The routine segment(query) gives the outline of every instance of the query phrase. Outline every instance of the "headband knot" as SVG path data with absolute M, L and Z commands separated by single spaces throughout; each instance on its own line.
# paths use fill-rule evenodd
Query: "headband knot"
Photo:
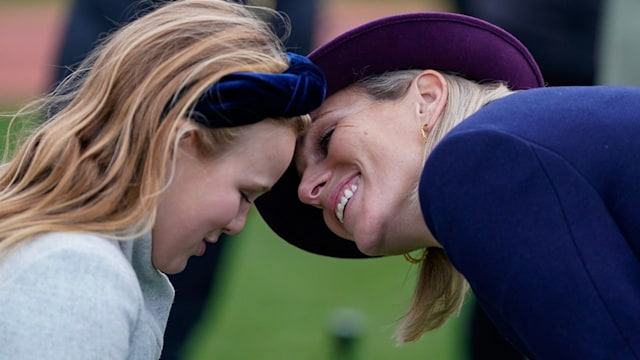
M 290 63 L 289 68 L 282 73 L 263 73 L 241 72 L 233 73 L 225 76 L 207 88 L 197 101 L 190 117 L 196 121 L 210 128 L 231 127 L 252 124 L 267 118 L 280 117 L 292 117 L 307 114 L 321 105 L 326 95 L 326 84 L 324 76 L 318 67 L 310 61 L 306 57 L 292 53 L 287 53 Z

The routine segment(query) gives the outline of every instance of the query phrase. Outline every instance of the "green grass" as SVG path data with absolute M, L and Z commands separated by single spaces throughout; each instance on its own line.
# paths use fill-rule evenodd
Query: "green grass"
M 335 259 L 308 254 L 276 238 L 255 212 L 250 217 L 246 229 L 239 235 L 230 240 L 222 266 L 221 285 L 191 339 L 185 358 L 190 360 L 213 359 L 299 359 L 312 360 L 331 359 L 333 345 L 329 330 L 332 317 L 341 309 L 349 309 L 358 313 L 364 318 L 364 330 L 356 345 L 357 359 L 377 360 L 426 359 L 450 360 L 465 359 L 467 350 L 465 340 L 467 313 L 466 309 L 442 328 L 428 334 L 419 341 L 399 348 L 394 345 L 391 336 L 411 297 L 416 267 L 398 257 L 358 260 Z
M 9 105 L 0 105 L 0 162 L 5 158 L 3 156 L 6 144 L 9 139 L 7 139 L 7 131 L 9 127 L 12 117 L 16 110 L 15 108 Z M 13 152 L 13 146 L 9 146 L 11 147 L 9 154 Z M 12 141 L 16 138 L 12 135 Z
M 0 161 L 4 160 L 4 151 L 9 140 L 9 156 L 11 156 L 16 148 L 16 144 L 22 142 L 33 130 L 37 125 L 41 123 L 41 118 L 33 114 L 22 114 L 18 116 L 11 127 L 10 138 L 7 138 L 8 129 L 14 115 L 18 112 L 18 108 L 11 105 L 0 104 Z

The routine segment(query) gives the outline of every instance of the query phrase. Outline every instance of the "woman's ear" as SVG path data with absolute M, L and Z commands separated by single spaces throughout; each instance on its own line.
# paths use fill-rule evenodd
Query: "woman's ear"
M 440 117 L 443 110 L 446 104 L 448 96 L 448 86 L 446 81 L 440 72 L 433 70 L 425 70 L 416 77 L 412 85 L 419 95 L 418 115 L 424 123 L 424 130 L 428 132 L 432 129 Z

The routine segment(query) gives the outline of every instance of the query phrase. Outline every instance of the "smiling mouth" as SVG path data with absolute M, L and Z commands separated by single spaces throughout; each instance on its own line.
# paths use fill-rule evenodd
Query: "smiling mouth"
M 356 191 L 357 191 L 358 187 L 357 185 L 351 185 L 351 187 L 344 190 L 343 194 L 337 206 L 336 207 L 335 214 L 340 223 L 344 225 L 344 210 L 347 204 L 350 200 Z

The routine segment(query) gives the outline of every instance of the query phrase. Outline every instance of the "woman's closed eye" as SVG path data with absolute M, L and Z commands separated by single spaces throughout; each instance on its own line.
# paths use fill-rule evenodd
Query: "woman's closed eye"
M 331 138 L 335 130 L 335 128 L 330 128 L 330 129 L 320 136 L 317 142 L 317 147 L 325 153 L 327 153 Z

